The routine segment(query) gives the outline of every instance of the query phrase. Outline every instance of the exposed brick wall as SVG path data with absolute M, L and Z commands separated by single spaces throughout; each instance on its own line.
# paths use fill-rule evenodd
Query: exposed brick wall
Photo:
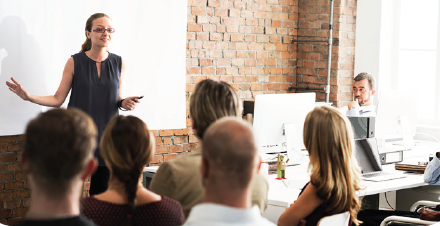
M 25 176 L 21 168 L 21 159 L 22 147 L 24 144 L 25 137 L 22 135 L 6 136 L 0 137 L 0 223 L 5 224 L 14 224 L 22 219 L 26 214 L 30 205 L 30 188 L 25 178 Z
M 188 0 L 188 11 L 186 71 L 187 128 L 183 129 L 153 131 L 156 137 L 156 154 L 151 162 L 154 165 L 188 153 L 198 147 L 197 139 L 193 133 L 189 116 L 189 98 L 198 82 L 207 78 L 225 81 L 233 86 L 242 100 L 253 100 L 257 94 L 268 93 L 286 93 L 290 85 L 319 87 L 325 85 L 328 49 L 325 43 L 312 43 L 290 44 L 290 39 L 311 36 L 323 38 L 328 37 L 329 0 L 244 0 L 240 1 L 216 0 Z M 350 89 L 353 75 L 356 1 L 352 0 L 341 1 L 336 0 L 335 4 L 332 58 L 331 100 L 336 105 L 342 105 L 351 99 Z M 0 202 L 0 223 L 10 224 L 15 222 L 25 215 L 30 203 L 30 191 L 20 167 L 20 149 L 24 142 L 24 136 L 0 136 Z M 323 92 L 317 92 L 318 101 L 326 97 Z M 86 196 L 90 185 L 87 181 L 84 188 Z
M 333 25 L 333 40 L 331 68 L 331 78 L 330 82 L 331 88 L 330 96 L 329 100 L 336 106 L 346 105 L 352 97 L 351 92 L 351 88 L 353 79 L 354 67 L 355 29 L 356 7 L 356 0 L 350 0 L 342 1 L 340 0 L 334 0 Z M 301 42 L 295 44 L 298 46 L 297 63 L 296 85 L 304 87 L 325 87 L 327 80 L 328 47 L 327 43 L 319 42 Z M 329 34 L 330 10 L 330 0 L 299 0 L 298 5 L 299 16 L 298 19 L 298 39 L 327 39 Z M 325 101 L 325 92 L 317 92 L 317 101 Z

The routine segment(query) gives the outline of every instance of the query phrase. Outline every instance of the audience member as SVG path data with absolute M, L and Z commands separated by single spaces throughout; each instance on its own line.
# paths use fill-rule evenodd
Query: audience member
M 138 118 L 133 116 L 116 116 L 109 123 L 103 134 L 100 144 L 100 151 L 110 171 L 110 177 L 108 189 L 103 193 L 84 199 L 82 203 L 82 214 L 89 219 L 93 221 L 98 225 L 110 226 L 115 225 L 153 225 L 157 226 L 164 225 L 181 225 L 184 221 L 184 217 L 181 206 L 178 202 L 169 198 L 155 194 L 143 187 L 141 180 L 143 169 L 150 161 L 154 155 L 154 137 L 149 131 L 146 124 Z
M 375 78 L 371 75 L 365 72 L 359 74 L 354 78 L 353 87 L 353 100 L 346 106 L 341 108 L 340 111 L 344 114 L 348 116 L 366 116 L 364 117 L 372 116 L 376 116 L 376 108 L 373 104 L 373 98 L 376 92 L 376 85 Z
M 251 182 L 253 177 L 258 174 L 261 164 L 261 160 L 258 155 L 254 137 L 250 125 L 236 118 L 228 117 L 219 120 L 211 125 L 206 131 L 203 142 L 201 168 L 202 181 L 205 187 L 204 202 L 194 207 L 184 225 L 190 226 L 205 225 L 215 226 L 226 225 L 254 226 L 263 225 L 275 225 L 262 217 L 257 206 L 252 207 L 251 200 Z
M 434 157 L 433 158 L 428 164 L 425 170 L 424 175 L 424 181 L 427 183 L 434 185 L 440 185 L 440 152 L 436 152 Z
M 193 130 L 199 140 L 199 147 L 191 152 L 189 155 L 179 157 L 166 162 L 162 163 L 152 180 L 150 187 L 152 191 L 179 201 L 182 205 L 186 218 L 192 207 L 203 201 L 204 193 L 204 189 L 202 185 L 200 172 L 201 154 L 201 147 L 204 144 L 201 141 L 208 126 L 218 119 L 227 116 L 232 116 L 236 117 L 241 116 L 240 100 L 231 86 L 226 83 L 207 79 L 198 83 L 191 97 L 190 106 L 190 113 L 193 124 Z M 253 180 L 252 191 L 252 203 L 258 205 L 262 213 L 265 209 L 267 204 L 268 181 L 262 174 L 258 174 Z
M 80 216 L 80 212 L 79 203 L 83 182 L 96 168 L 97 164 L 97 160 L 93 158 L 93 152 L 96 146 L 97 129 L 93 122 L 92 118 L 85 113 L 76 109 L 71 108 L 67 110 L 63 109 L 53 109 L 41 114 L 28 123 L 26 131 L 26 141 L 23 154 L 23 169 L 27 176 L 28 181 L 31 187 L 31 203 L 27 218 L 21 225 L 25 226 L 38 225 L 52 226 L 59 225 L 92 226 L 94 223 Z
M 323 106 L 317 107 L 307 115 L 304 126 L 303 138 L 306 149 L 308 150 L 310 159 L 309 168 L 311 172 L 310 181 L 303 189 L 298 198 L 280 217 L 278 223 L 279 226 L 290 225 L 297 225 L 302 221 L 308 226 L 316 226 L 319 220 L 323 217 L 349 211 L 351 220 L 355 225 L 359 225 L 357 218 L 357 214 L 360 208 L 360 202 L 356 193 L 360 188 L 361 173 L 355 157 L 353 131 L 350 123 L 347 118 L 336 109 L 332 107 Z

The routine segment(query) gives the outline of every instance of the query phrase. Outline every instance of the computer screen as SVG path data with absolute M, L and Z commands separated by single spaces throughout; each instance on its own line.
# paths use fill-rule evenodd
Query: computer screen
M 420 93 L 415 91 L 407 90 L 385 90 L 380 92 L 377 108 L 376 123 L 375 127 L 377 139 L 394 140 L 402 139 L 405 134 L 413 138 L 416 132 L 419 105 L 420 101 Z
M 257 95 L 255 99 L 254 118 L 253 126 L 256 136 L 259 153 L 278 153 L 287 151 L 287 144 L 286 137 L 284 134 L 284 128 L 290 131 L 295 130 L 289 134 L 291 134 L 294 145 L 298 149 L 305 149 L 303 142 L 303 129 L 305 118 L 310 111 L 314 109 L 315 105 L 316 93 L 292 93 L 288 94 L 265 94 Z
M 362 171 L 362 173 L 368 173 L 372 172 L 381 171 L 382 167 L 380 161 L 379 155 L 377 147 L 377 143 L 375 138 L 368 138 L 366 139 L 356 139 L 355 142 L 355 154 Z

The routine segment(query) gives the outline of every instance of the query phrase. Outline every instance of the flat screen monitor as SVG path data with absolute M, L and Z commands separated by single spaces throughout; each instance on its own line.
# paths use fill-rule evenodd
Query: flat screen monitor
M 293 125 L 294 130 L 291 136 L 293 136 L 294 146 L 303 149 L 305 149 L 303 142 L 303 128 L 305 119 L 308 113 L 314 109 L 315 105 L 316 93 L 291 93 L 289 94 L 265 94 L 257 95 L 255 99 L 254 118 L 253 126 L 256 136 L 259 153 L 278 153 L 287 151 L 287 147 L 286 138 L 284 134 L 285 125 Z
M 417 125 L 418 112 L 420 100 L 420 92 L 408 90 L 385 90 L 380 92 L 377 108 L 376 123 L 375 127 L 376 133 L 376 137 L 379 139 L 392 141 L 395 140 L 402 140 L 406 134 L 411 138 L 415 136 Z

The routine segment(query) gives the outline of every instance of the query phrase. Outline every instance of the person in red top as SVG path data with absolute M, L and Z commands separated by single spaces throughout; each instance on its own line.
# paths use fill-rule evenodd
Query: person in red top
M 91 220 L 98 225 L 114 226 L 125 225 L 144 225 L 167 226 L 182 225 L 184 221 L 184 217 L 181 205 L 176 201 L 152 192 L 143 187 L 141 180 L 143 169 L 151 160 L 154 155 L 155 140 L 154 135 L 150 133 L 145 122 L 134 116 L 116 116 L 109 123 L 103 134 L 100 144 L 100 151 L 110 171 L 110 179 L 108 185 L 108 189 L 103 193 L 87 198 L 82 201 L 82 208 L 81 213 L 87 218 Z

